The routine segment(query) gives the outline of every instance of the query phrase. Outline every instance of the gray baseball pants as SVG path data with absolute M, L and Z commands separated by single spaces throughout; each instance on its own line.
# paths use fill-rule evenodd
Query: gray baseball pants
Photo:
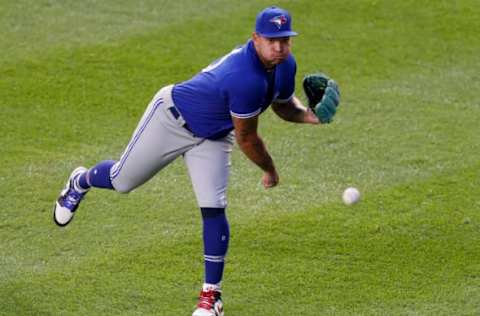
M 173 84 L 161 89 L 154 97 L 149 104 L 133 134 L 131 139 L 120 159 L 110 170 L 112 184 L 116 191 L 126 193 L 141 185 L 147 181 L 182 154 L 187 167 L 199 207 L 223 208 L 227 205 L 226 191 L 229 174 L 231 153 L 234 139 L 233 132 L 225 137 L 218 140 L 212 140 L 196 137 L 184 127 L 185 122 L 176 109 L 172 99 Z

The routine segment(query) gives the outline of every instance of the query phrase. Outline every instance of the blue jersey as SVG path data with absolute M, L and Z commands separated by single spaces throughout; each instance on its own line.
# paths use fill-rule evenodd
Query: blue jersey
M 295 85 L 296 63 L 294 57 L 290 54 L 288 58 L 272 70 L 267 71 L 261 62 L 254 47 L 253 43 L 250 39 L 245 45 L 235 49 L 206 68 L 189 80 L 178 84 L 173 89 L 173 100 L 176 106 L 195 136 L 210 139 L 217 139 L 227 135 L 233 128 L 232 116 L 240 118 L 249 118 L 260 114 L 273 102 L 281 103 L 290 100 L 294 93 Z

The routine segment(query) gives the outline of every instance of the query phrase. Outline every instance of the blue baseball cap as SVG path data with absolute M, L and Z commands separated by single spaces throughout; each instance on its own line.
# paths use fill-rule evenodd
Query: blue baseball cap
M 273 6 L 265 9 L 259 13 L 256 18 L 256 27 L 255 31 L 264 37 L 271 38 L 286 37 L 295 36 L 299 34 L 291 30 L 291 23 L 292 19 L 288 11 L 278 7 Z

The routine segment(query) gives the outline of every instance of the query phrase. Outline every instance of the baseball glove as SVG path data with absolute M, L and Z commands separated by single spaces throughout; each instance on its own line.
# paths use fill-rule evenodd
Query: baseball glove
M 339 104 L 340 98 L 340 94 L 338 86 L 334 80 L 329 78 L 328 76 L 322 73 L 317 73 L 306 75 L 303 80 L 303 88 L 308 101 L 309 106 L 319 119 L 321 123 L 331 123 L 336 112 L 336 109 Z

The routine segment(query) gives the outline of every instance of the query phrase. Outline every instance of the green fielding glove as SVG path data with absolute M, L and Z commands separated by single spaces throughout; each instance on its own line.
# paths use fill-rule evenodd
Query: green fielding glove
M 321 123 L 328 123 L 332 122 L 333 118 L 336 113 L 337 109 L 336 109 L 339 104 L 340 96 L 337 84 L 332 80 L 330 79 L 327 87 L 321 101 L 315 106 L 314 111 L 316 115 L 319 119 Z
M 305 76 L 302 83 L 305 94 L 308 100 L 308 105 L 313 109 L 321 100 L 327 87 L 329 78 L 328 76 L 322 73 L 316 73 L 314 74 L 309 74 Z
M 321 123 L 330 123 L 332 120 L 336 112 L 336 108 L 339 104 L 340 94 L 338 87 L 335 81 L 329 78 L 326 74 L 320 73 L 306 75 L 303 80 L 303 86 L 305 94 L 307 97 L 309 106 L 314 112 L 319 119 Z

